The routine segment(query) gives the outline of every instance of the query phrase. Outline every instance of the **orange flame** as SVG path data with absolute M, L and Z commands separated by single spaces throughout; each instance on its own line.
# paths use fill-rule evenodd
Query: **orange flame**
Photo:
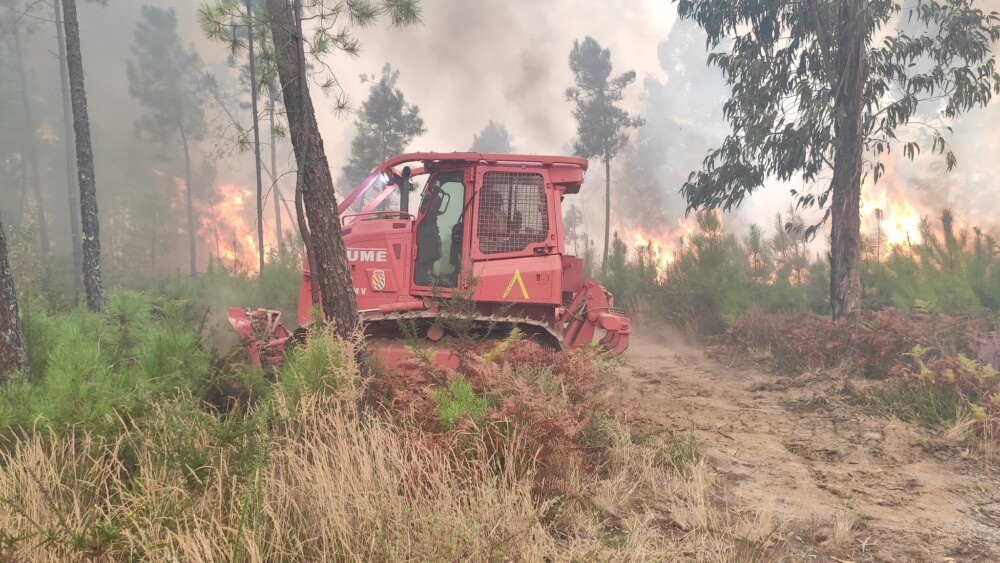
M 254 227 L 244 217 L 254 209 L 247 210 L 247 203 L 253 201 L 251 189 L 233 184 L 220 184 L 215 188 L 221 196 L 221 201 L 213 205 L 203 204 L 200 220 L 201 225 L 198 232 L 203 242 L 213 249 L 215 255 L 224 265 L 232 267 L 239 266 L 253 273 L 258 272 L 258 262 L 257 245 Z
M 877 184 L 873 184 L 871 175 L 862 184 L 861 203 L 860 211 L 862 231 L 870 236 L 880 238 L 875 245 L 880 258 L 886 257 L 896 248 L 905 248 L 912 244 L 918 244 L 923 240 L 920 231 L 921 215 L 908 200 L 905 195 L 906 190 L 896 172 L 896 161 L 890 154 L 882 158 L 885 168 Z
M 655 232 L 639 228 L 624 227 L 620 226 L 615 229 L 621 238 L 630 248 L 647 252 L 656 266 L 659 275 L 664 276 L 669 266 L 676 261 L 681 252 L 690 245 L 691 240 L 697 229 L 697 224 L 693 215 L 677 221 L 677 227 L 663 232 Z

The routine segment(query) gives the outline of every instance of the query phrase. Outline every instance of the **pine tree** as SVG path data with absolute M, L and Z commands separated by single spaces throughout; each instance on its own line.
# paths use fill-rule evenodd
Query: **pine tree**
M 300 227 L 306 215 L 309 222 L 302 235 L 311 237 L 310 269 L 312 277 L 321 294 L 321 307 L 326 320 L 332 323 L 340 336 L 348 339 L 359 321 L 354 292 L 349 270 L 333 183 L 308 86 L 308 69 L 305 63 L 306 54 L 301 25 L 303 13 L 293 8 L 288 0 L 267 0 L 269 23 L 291 140 L 298 168 L 297 206 L 300 210 Z M 341 15 L 345 10 L 353 23 L 373 22 L 380 14 L 386 14 L 392 23 L 399 26 L 419 21 L 419 11 L 415 2 L 386 1 L 380 11 L 371 3 L 336 3 Z M 367 370 L 363 351 L 359 351 L 359 359 L 362 369 Z M 356 51 L 357 43 L 340 43 Z M 335 22 L 338 17 L 326 12 L 320 12 Z M 325 6 L 312 6 L 322 10 Z
M 199 88 L 202 62 L 197 54 L 183 46 L 177 32 L 177 18 L 174 10 L 145 6 L 141 9 L 143 18 L 137 25 L 133 50 L 134 58 L 128 61 L 129 93 L 149 109 L 149 113 L 136 122 L 136 133 L 166 145 L 179 146 L 183 154 L 189 254 L 190 276 L 197 275 L 197 231 L 194 206 L 194 186 L 192 181 L 191 144 L 202 137 L 205 131 L 204 108 L 204 97 Z
M 419 114 L 419 108 L 406 102 L 404 94 L 396 85 L 400 71 L 393 71 L 390 64 L 383 66 L 381 78 L 371 86 L 368 97 L 362 104 L 354 124 L 357 131 L 351 143 L 351 152 L 348 163 L 343 169 L 345 184 L 342 188 L 351 190 L 366 177 L 375 167 L 391 157 L 404 152 L 406 146 L 416 137 L 426 132 L 423 121 Z
M 628 130 L 642 125 L 644 120 L 632 116 L 618 105 L 623 100 L 625 88 L 635 81 L 636 73 L 630 70 L 612 78 L 611 52 L 589 36 L 582 41 L 575 41 L 569 56 L 569 66 L 574 75 L 575 86 L 567 88 L 566 98 L 575 104 L 573 114 L 577 124 L 577 137 L 573 145 L 577 155 L 586 158 L 598 158 L 605 168 L 606 196 L 606 216 L 602 272 L 606 272 L 610 240 L 611 192 L 611 163 L 628 141 Z
M 483 130 L 475 136 L 470 150 L 474 152 L 489 153 L 501 153 L 510 154 L 516 152 L 510 134 L 503 124 L 490 120 Z
M 84 82 L 84 73 L 76 5 L 76 0 L 63 0 L 67 62 L 74 127 L 78 177 L 80 193 L 84 283 L 88 307 L 93 311 L 100 311 L 105 306 L 100 267 L 100 238 L 96 186 L 89 120 Z

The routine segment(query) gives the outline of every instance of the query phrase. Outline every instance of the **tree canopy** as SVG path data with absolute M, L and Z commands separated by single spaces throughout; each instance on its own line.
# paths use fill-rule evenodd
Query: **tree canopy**
M 490 120 L 483 130 L 474 136 L 473 142 L 470 150 L 474 152 L 491 153 L 505 153 L 510 154 L 516 151 L 512 143 L 512 138 L 505 126 L 501 123 Z
M 575 104 L 573 115 L 577 123 L 577 136 L 573 143 L 576 154 L 585 158 L 599 157 L 603 163 L 612 160 L 629 140 L 628 130 L 642 125 L 643 119 L 632 116 L 617 104 L 624 98 L 624 90 L 636 80 L 636 73 L 630 70 L 613 77 L 610 50 L 602 47 L 594 38 L 588 36 L 582 42 L 575 41 L 569 57 L 569 65 L 574 77 L 574 86 L 567 88 L 566 98 Z
M 204 96 L 198 87 L 202 62 L 198 54 L 183 45 L 177 31 L 177 16 L 173 9 L 164 9 L 146 5 L 142 9 L 143 16 L 136 27 L 133 51 L 134 58 L 129 60 L 127 70 L 130 93 L 151 111 L 136 122 L 136 131 L 164 143 L 177 142 L 178 129 L 183 128 L 187 135 L 193 138 L 203 134 L 205 126 L 204 115 Z
M 702 170 L 691 175 L 683 190 L 690 207 L 733 208 L 771 178 L 784 181 L 799 180 L 812 189 L 794 190 L 798 205 L 826 207 L 832 185 L 823 181 L 834 160 L 837 118 L 835 101 L 841 82 L 836 70 L 836 58 L 845 44 L 838 34 L 838 10 L 843 2 L 826 0 L 745 2 L 741 0 L 679 0 L 680 17 L 697 22 L 707 33 L 708 63 L 719 68 L 733 92 L 723 109 L 732 131 L 721 145 L 708 154 Z M 876 158 L 896 146 L 910 159 L 926 148 L 943 155 L 950 169 L 957 161 L 947 144 L 948 121 L 960 113 L 988 103 L 1000 86 L 992 47 L 1000 36 L 1000 18 L 977 8 L 975 0 L 922 0 L 905 6 L 900 0 L 876 0 L 862 3 L 865 8 L 856 15 L 863 27 L 866 61 L 862 93 L 862 145 L 876 180 L 882 169 Z
M 410 142 L 416 137 L 426 132 L 418 107 L 406 102 L 403 92 L 395 86 L 400 73 L 387 64 L 383 67 L 380 79 L 371 86 L 368 97 L 361 105 L 354 123 L 357 131 L 351 143 L 351 154 L 347 165 L 343 169 L 346 189 L 350 189 L 357 185 L 376 166 L 392 156 L 402 153 Z

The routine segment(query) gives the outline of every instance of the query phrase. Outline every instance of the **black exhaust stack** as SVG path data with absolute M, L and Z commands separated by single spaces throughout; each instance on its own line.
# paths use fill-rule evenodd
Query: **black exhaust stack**
M 409 194 L 411 186 L 410 182 L 411 170 L 407 165 L 402 171 L 402 176 L 399 180 L 400 208 L 400 213 L 409 213 Z

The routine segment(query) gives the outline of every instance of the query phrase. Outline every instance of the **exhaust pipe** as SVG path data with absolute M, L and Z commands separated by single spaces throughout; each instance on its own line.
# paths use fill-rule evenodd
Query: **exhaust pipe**
M 410 183 L 411 169 L 407 166 L 402 169 L 402 176 L 399 181 L 400 203 L 400 213 L 409 213 L 409 201 Z

